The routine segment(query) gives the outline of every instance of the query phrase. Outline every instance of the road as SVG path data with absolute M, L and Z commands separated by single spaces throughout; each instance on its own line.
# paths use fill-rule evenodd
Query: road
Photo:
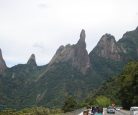
M 111 115 L 130 115 L 130 112 L 128 111 L 122 110 L 118 110 L 120 111 L 116 111 L 114 112 L 116 113 Z M 104 115 L 110 115 L 112 114 L 107 114 L 106 109 L 104 109 Z
M 130 115 L 130 112 L 129 111 L 123 110 L 115 111 L 115 114 L 109 114 L 106 112 L 106 108 L 104 108 L 103 111 L 104 114 L 102 115 Z M 81 114 L 77 114 L 79 115 L 83 115 L 83 112 L 79 113 Z

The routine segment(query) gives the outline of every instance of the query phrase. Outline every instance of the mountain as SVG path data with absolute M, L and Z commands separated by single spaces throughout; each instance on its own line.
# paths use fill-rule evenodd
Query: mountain
M 69 44 L 65 46 L 60 46 L 56 53 L 50 62 L 49 65 L 50 66 L 54 64 L 60 63 L 63 62 L 68 62 L 75 68 L 81 72 L 81 73 L 86 74 L 86 73 L 89 69 L 91 65 L 88 53 L 86 49 L 85 36 L 86 36 L 85 34 L 85 30 L 82 30 L 81 32 L 79 41 L 74 45 L 71 45 Z
M 38 90 L 37 92 L 39 92 L 36 96 L 36 101 L 38 105 L 44 105 L 56 107 L 61 107 L 64 101 L 63 100 L 67 97 L 71 95 L 76 97 L 79 99 L 85 97 L 88 91 L 88 88 L 86 89 L 88 86 L 86 80 L 89 79 L 84 76 L 90 71 L 91 65 L 88 53 L 87 54 L 85 39 L 85 32 L 83 29 L 80 34 L 80 38 L 76 44 L 72 45 L 60 46 L 56 53 L 51 60 L 48 65 L 45 71 L 44 71 L 36 82 L 37 85 L 36 86 Z M 40 89 L 39 91 L 40 87 L 44 87 L 41 90 Z M 57 96 L 58 94 L 58 98 Z
M 29 59 L 27 63 L 28 65 L 37 66 L 35 56 L 36 55 L 32 54 Z
M 100 40 L 96 46 L 89 54 L 90 60 L 92 64 L 92 68 L 99 74 L 103 77 L 103 80 L 107 80 L 108 79 L 112 76 L 116 76 L 119 72 L 120 73 L 124 65 L 128 63 L 128 61 L 134 60 L 138 60 L 138 28 L 134 29 L 136 30 L 130 31 L 125 33 L 122 38 L 118 41 L 116 41 L 113 35 L 107 34 L 103 35 Z
M 1 48 L 0 51 L 0 74 L 2 74 L 7 68 L 6 64 L 3 58 Z
M 86 31 L 82 30 L 80 36 L 80 38 L 76 44 L 72 45 L 61 46 L 57 51 L 53 58 L 51 60 L 47 65 L 41 67 L 37 66 L 34 53 L 32 54 L 27 63 L 28 64 L 20 64 L 8 69 L 0 78 L 0 82 L 3 87 L 5 83 L 6 84 L 9 84 L 3 88 L 1 92 L 1 97 L 3 98 L 3 102 L 1 99 L 0 103 L 14 108 L 18 107 L 21 108 L 26 106 L 37 105 L 42 105 L 50 107 L 61 107 L 61 106 L 64 102 L 63 100 L 67 97 L 71 95 L 72 95 L 79 98 L 77 99 L 80 99 L 86 96 L 89 89 L 88 88 L 86 89 L 88 86 L 86 82 L 88 78 L 84 77 L 87 74 L 91 67 L 89 56 L 86 49 L 85 36 L 85 32 Z
M 138 58 L 138 26 L 135 30 L 126 32 L 123 36 L 118 42 L 118 43 L 121 48 L 123 52 L 122 57 L 123 55 L 123 60 L 126 61 L 135 60 L 133 59 L 137 60 Z
M 109 34 L 106 34 L 102 36 L 100 40 L 96 46 L 92 51 L 90 54 L 91 55 L 98 56 L 103 58 L 112 60 L 116 61 L 120 61 L 121 59 L 120 53 L 122 52 L 121 48 L 120 47 L 117 43 L 114 37 L 115 36 L 113 36 Z
M 138 46 L 138 29 L 125 33 L 122 38 L 118 41 L 115 40 L 114 36 L 110 34 L 106 34 L 102 36 L 100 40 L 94 49 L 88 54 L 86 47 L 85 36 L 86 38 L 85 30 L 81 30 L 80 37 L 77 43 L 72 45 L 69 44 L 65 46 L 60 46 L 51 60 L 47 65 L 41 66 L 37 66 L 35 56 L 36 55 L 32 54 L 26 64 L 19 64 L 10 68 L 7 68 L 6 63 L 0 75 L 0 104 L 8 107 L 17 108 L 21 108 L 33 106 L 45 106 L 50 107 L 57 108 L 62 106 L 66 98 L 72 96 L 76 97 L 78 101 L 82 100 L 92 94 L 104 83 L 108 80 L 118 75 L 122 70 L 124 66 L 128 61 L 133 60 L 137 61 L 138 57 L 137 58 L 138 52 L 137 53 Z M 4 65 L 4 63 L 6 62 L 2 61 Z M 0 59 L 3 60 L 3 58 Z
M 117 75 L 120 71 L 121 73 L 122 68 L 124 64 L 123 60 L 122 62 L 122 57 L 121 55 L 122 51 L 120 47 L 113 36 L 109 34 L 104 34 L 106 35 L 103 35 L 96 46 L 89 54 L 90 60 L 92 64 L 92 67 L 97 74 L 99 74 L 99 75 L 104 81 L 108 79 L 112 76 Z
M 31 104 L 32 97 L 29 97 L 31 92 L 30 89 L 34 88 L 34 86 L 32 86 L 32 84 L 38 77 L 46 67 L 48 65 L 43 66 L 39 66 L 39 67 L 30 63 L 26 63 L 28 64 L 19 64 L 14 66 L 10 68 L 7 68 L 0 76 L 0 102 L 1 106 L 4 105 L 5 107 L 18 108 L 22 108 L 28 106 L 32 106 L 33 104 L 32 102 Z M 31 57 L 29 60 L 32 59 Z M 29 98 L 29 102 L 28 100 Z

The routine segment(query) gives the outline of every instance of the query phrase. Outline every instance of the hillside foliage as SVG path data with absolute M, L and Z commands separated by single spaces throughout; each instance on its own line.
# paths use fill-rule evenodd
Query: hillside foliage
M 111 103 L 116 103 L 114 104 L 122 106 L 126 109 L 128 109 L 132 106 L 134 106 L 138 105 L 138 62 L 137 61 L 131 62 L 126 65 L 123 71 L 118 77 L 112 78 L 103 84 L 99 89 L 92 97 L 87 100 L 87 101 L 91 102 L 92 101 L 93 103 L 92 98 L 96 98 L 97 96 L 102 95 L 108 97 L 111 101 Z

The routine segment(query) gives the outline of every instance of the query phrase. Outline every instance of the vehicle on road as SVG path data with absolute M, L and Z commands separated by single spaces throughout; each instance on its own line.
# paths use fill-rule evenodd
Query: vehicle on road
M 88 109 L 84 111 L 83 110 L 83 115 L 103 115 L 103 108 L 99 107 L 93 107 L 89 109 Z
M 115 110 L 114 107 L 110 106 L 107 108 L 107 113 L 115 114 Z
M 101 107 L 92 107 L 91 111 L 91 115 L 103 115 L 103 108 Z
M 115 109 L 116 111 L 120 111 L 122 109 L 120 107 L 116 107 Z
M 130 110 L 130 115 L 138 115 L 138 107 L 131 107 Z

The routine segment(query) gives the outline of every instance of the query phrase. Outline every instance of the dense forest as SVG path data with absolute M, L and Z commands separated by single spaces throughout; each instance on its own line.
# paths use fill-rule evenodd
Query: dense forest
M 112 104 L 113 103 L 117 105 L 115 106 L 121 106 L 125 109 L 129 109 L 131 106 L 135 106 L 138 105 L 138 62 L 136 61 L 135 61 L 127 64 L 122 72 L 119 76 L 112 78 L 102 85 L 94 94 L 90 96 L 86 99 L 81 101 L 74 97 L 67 97 L 64 102 L 62 109 L 51 109 L 43 107 L 36 107 L 21 109 L 23 110 L 5 109 L 0 111 L 0 115 L 23 115 L 27 114 L 32 115 L 61 115 L 62 113 L 72 111 L 79 108 L 88 107 L 94 105 L 104 107 L 106 107 Z
M 110 104 L 114 103 L 117 106 L 123 106 L 124 109 L 128 109 L 132 106 L 134 106 L 138 105 L 138 62 L 136 61 L 135 61 L 127 64 L 122 72 L 119 76 L 115 77 L 114 77 L 110 79 L 101 86 L 91 97 L 87 98 L 86 102 L 88 102 L 90 104 L 94 104 L 96 97 L 101 96 L 101 95 L 109 99 L 110 100 Z M 108 106 L 109 101 L 105 102 Z

